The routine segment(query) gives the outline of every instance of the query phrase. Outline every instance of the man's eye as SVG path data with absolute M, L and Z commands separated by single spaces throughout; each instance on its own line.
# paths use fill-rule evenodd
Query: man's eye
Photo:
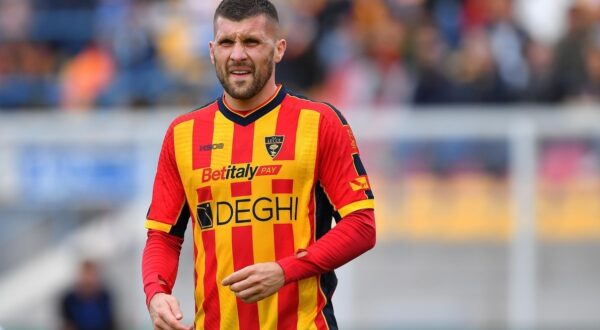
M 233 42 L 232 40 L 223 40 L 219 42 L 219 45 L 224 46 L 230 46 L 234 43 Z
M 248 41 L 247 39 L 244 43 L 249 46 L 255 46 L 259 44 L 259 41 L 258 40 L 250 39 Z

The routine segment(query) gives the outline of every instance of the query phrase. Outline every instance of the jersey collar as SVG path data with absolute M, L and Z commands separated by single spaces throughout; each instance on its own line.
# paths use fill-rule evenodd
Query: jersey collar
M 281 104 L 287 93 L 284 87 L 280 85 L 277 92 L 269 99 L 264 103 L 255 109 L 248 111 L 248 114 L 244 115 L 239 114 L 230 109 L 224 101 L 224 97 L 222 95 L 218 100 L 218 107 L 220 112 L 227 118 L 237 124 L 242 126 L 246 126 L 252 123 L 268 113 L 279 105 Z

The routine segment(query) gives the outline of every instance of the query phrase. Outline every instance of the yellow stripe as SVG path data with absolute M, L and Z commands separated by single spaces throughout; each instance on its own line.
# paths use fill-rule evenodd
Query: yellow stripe
M 301 200 L 298 211 L 298 221 L 294 223 L 294 239 L 296 248 L 306 248 L 311 240 L 310 226 L 308 212 L 308 203 L 313 192 L 313 187 L 317 150 L 317 146 L 319 122 L 319 113 L 309 110 L 301 110 L 299 118 L 296 140 L 296 147 L 295 152 L 296 158 L 293 169 L 294 187 L 294 195 L 299 196 Z
M 236 297 L 228 287 L 224 287 L 220 283 L 223 279 L 234 272 L 232 244 L 232 225 L 226 225 L 218 226 L 214 224 L 215 232 L 217 267 L 217 286 L 219 295 L 221 322 L 221 329 L 232 330 L 239 328 L 239 324 L 237 308 Z M 214 122 L 213 143 L 223 143 L 223 149 L 216 149 L 212 151 L 211 164 L 211 168 L 215 170 L 231 164 L 231 159 L 233 140 L 233 132 L 234 128 L 233 123 L 224 117 L 221 112 L 216 112 Z M 230 181 L 213 182 L 212 196 L 215 201 L 223 201 L 231 199 L 231 191 L 229 187 Z M 213 203 L 213 212 L 217 212 L 216 205 Z
M 255 122 L 254 133 L 254 143 L 252 163 L 259 165 L 270 165 L 274 163 L 273 159 L 269 156 L 265 147 L 264 148 L 265 137 L 275 135 L 276 125 L 280 107 L 278 107 L 270 112 L 259 120 Z M 252 233 L 254 257 L 254 263 L 268 262 L 275 260 L 273 226 L 276 221 L 252 221 Z M 276 294 L 258 302 L 258 306 L 259 320 L 261 329 L 277 329 L 278 296 Z M 252 194 L 255 199 L 258 196 L 272 196 L 272 181 L 275 176 L 256 176 L 252 182 Z
M 183 181 L 185 182 L 184 177 L 188 177 L 191 175 L 192 165 L 192 141 L 194 121 L 190 120 L 177 124 L 174 128 L 174 141 L 175 155 L 178 168 Z
M 197 277 L 197 280 L 195 284 L 195 294 L 196 300 L 195 300 L 197 311 L 195 317 L 195 328 L 200 328 L 204 327 L 205 315 L 202 305 L 202 303 L 205 299 L 204 285 L 205 267 L 205 252 L 203 246 L 201 231 L 199 227 L 195 221 L 193 223 L 193 229 L 194 242 L 197 248 L 197 254 L 195 260 L 195 269 Z
M 174 127 L 174 145 L 176 161 L 185 191 L 187 200 L 192 210 L 195 209 L 197 198 L 195 177 L 197 176 L 192 169 L 192 156 L 193 146 L 192 148 L 194 120 L 190 120 L 179 124 Z M 195 269 L 197 273 L 197 281 L 195 284 L 195 300 L 197 311 L 195 318 L 195 322 L 196 328 L 204 326 L 205 314 L 201 304 L 204 300 L 204 287 L 203 282 L 204 274 L 205 256 L 202 239 L 201 232 L 196 224 L 196 215 L 192 213 L 194 243 L 198 252 L 195 261 Z
M 338 211 L 341 217 L 344 217 L 349 214 L 355 211 L 363 209 L 374 209 L 374 200 L 372 199 L 366 199 L 368 200 L 363 200 L 351 203 L 339 209 Z
M 298 220 L 293 223 L 294 229 L 294 235 L 295 249 L 304 248 L 308 247 L 311 237 L 309 218 L 308 202 L 313 192 L 313 186 L 315 167 L 320 116 L 317 112 L 310 110 L 301 110 L 299 118 L 297 133 L 296 138 L 295 160 L 294 195 L 300 196 L 300 200 L 298 212 Z M 318 290 L 316 277 L 312 277 L 298 282 L 299 294 L 298 329 L 316 329 L 314 322 L 317 311 L 317 296 Z
M 169 233 L 172 227 L 173 226 L 162 222 L 161 222 L 153 220 L 147 219 L 145 223 L 145 228 L 154 230 L 158 230 L 167 233 Z
M 298 281 L 299 293 L 299 307 L 297 329 L 317 330 L 315 322 L 317 314 L 317 294 L 319 291 L 317 284 L 317 277 L 312 277 Z
M 354 181 L 350 181 L 350 185 L 353 191 L 364 190 L 366 190 L 370 188 L 368 183 L 366 177 L 357 177 Z

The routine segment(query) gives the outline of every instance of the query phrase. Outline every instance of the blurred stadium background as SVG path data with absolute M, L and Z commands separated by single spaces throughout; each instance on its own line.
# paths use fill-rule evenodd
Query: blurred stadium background
M 377 199 L 378 244 L 374 250 L 339 270 L 340 284 L 333 299 L 341 329 L 410 329 L 469 330 L 473 329 L 552 330 L 600 329 L 600 15 L 600 0 L 277 0 L 287 33 L 288 51 L 277 72 L 279 81 L 312 98 L 332 102 L 346 114 L 356 133 Z M 160 142 L 171 119 L 219 96 L 220 89 L 208 57 L 207 44 L 212 37 L 212 13 L 218 1 L 178 0 L 0 0 L 0 249 L 0 326 L 7 330 L 59 329 L 58 297 L 74 280 L 79 262 L 85 258 L 98 259 L 114 298 L 120 329 L 151 329 L 141 285 L 140 260 L 146 232 L 143 228 Z M 188 238 L 183 253 L 176 294 L 182 301 L 188 322 L 193 318 L 191 248 Z

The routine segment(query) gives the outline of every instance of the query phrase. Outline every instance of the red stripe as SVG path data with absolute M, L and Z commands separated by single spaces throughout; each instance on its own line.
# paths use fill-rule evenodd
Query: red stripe
M 231 194 L 232 198 L 240 197 L 249 196 L 252 194 L 252 186 L 250 181 L 247 181 L 243 182 L 235 182 L 231 183 Z
M 252 148 L 254 136 L 254 122 L 246 126 L 242 126 L 237 124 L 234 125 L 233 139 L 232 158 L 232 164 L 248 163 L 252 162 L 252 158 L 253 148 Z
M 315 195 L 315 191 L 314 190 L 310 197 L 309 203 L 309 207 L 308 211 L 309 221 L 311 232 L 310 240 L 309 244 L 310 244 L 314 243 L 315 239 Z M 318 181 L 317 184 L 319 184 Z
M 194 238 L 193 250 L 194 254 L 194 264 L 197 259 L 198 253 L 198 248 L 197 243 Z M 194 267 L 194 283 L 195 285 L 199 285 L 198 280 L 198 267 Z M 194 216 L 192 216 L 192 231 L 194 234 L 196 230 L 195 225 L 196 227 L 196 221 Z M 195 306 L 195 315 L 197 315 L 198 311 L 198 299 L 194 294 Z M 196 328 L 199 325 L 195 324 L 194 324 Z M 205 297 L 201 297 L 202 300 Z
M 193 133 L 192 154 L 193 169 L 205 168 L 210 167 L 211 162 L 212 146 L 213 143 L 217 143 L 220 141 L 213 142 L 214 122 L 215 114 L 218 106 L 214 106 L 210 109 L 202 112 L 194 121 Z
M 232 228 L 232 249 L 234 270 L 237 271 L 247 266 L 254 264 L 252 230 L 252 226 L 245 226 L 241 227 L 236 227 Z M 260 329 L 258 309 L 257 303 L 248 304 L 236 297 L 240 330 L 244 330 L 248 329 L 252 330 L 256 329 Z
M 317 328 L 317 329 L 322 330 L 320 329 L 327 330 L 328 328 L 327 323 L 324 316 L 323 311 L 324 305 L 325 307 L 326 301 L 323 293 L 321 290 L 320 284 L 316 287 L 318 287 L 317 298 L 317 306 L 318 306 L 317 310 L 319 311 L 315 320 L 315 324 Z M 317 279 L 318 283 L 320 283 L 320 276 L 318 276 Z
M 297 327 L 299 300 L 299 291 L 297 282 L 293 282 L 281 288 L 278 293 L 278 322 L 277 329 L 281 330 L 296 329 Z M 293 230 L 292 224 L 274 224 L 274 234 L 275 254 L 277 260 L 287 257 L 295 253 Z
M 286 101 L 291 102 L 289 98 L 286 98 L 282 104 L 279 111 L 275 135 L 284 135 L 284 141 L 281 149 L 275 159 L 278 160 L 295 160 L 295 152 L 296 136 L 300 111 L 298 110 L 292 110 L 292 108 L 286 106 Z
M 292 194 L 293 192 L 293 180 L 291 179 L 273 179 L 272 182 L 272 193 L 275 194 Z
M 211 187 L 209 186 L 204 186 L 206 187 L 201 187 L 197 189 L 198 203 L 202 203 L 205 202 L 210 201 L 213 199 L 212 196 Z
M 204 329 L 216 329 L 220 328 L 220 310 L 219 295 L 216 280 L 217 260 L 216 255 L 215 230 L 206 230 L 202 232 L 202 239 L 205 252 L 205 260 L 204 289 L 205 296 L 202 304 L 205 314 Z

